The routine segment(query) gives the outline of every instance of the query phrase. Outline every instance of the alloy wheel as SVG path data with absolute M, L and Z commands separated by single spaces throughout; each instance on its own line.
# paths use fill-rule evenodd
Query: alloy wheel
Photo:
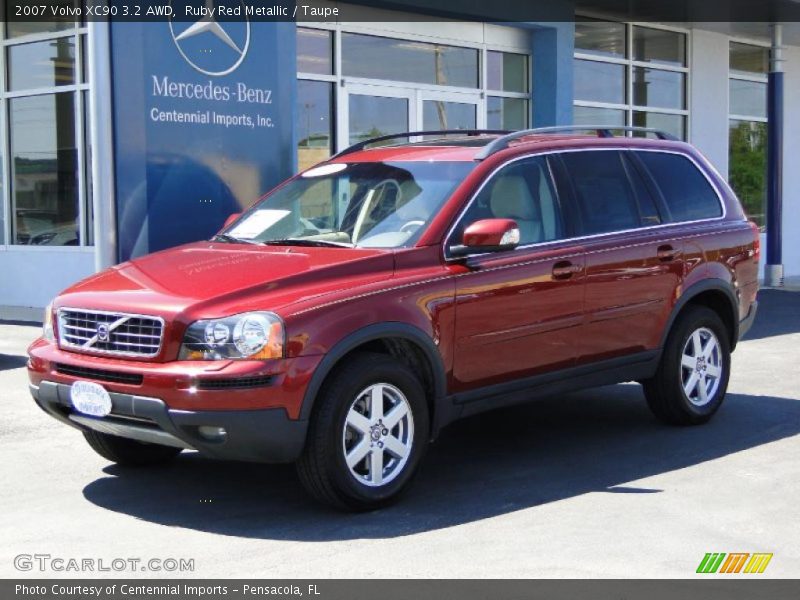
M 704 406 L 713 400 L 719 388 L 722 378 L 724 366 L 722 350 L 718 339 L 714 332 L 708 328 L 703 327 L 696 330 L 690 335 L 684 346 L 681 358 L 680 378 L 684 393 L 689 401 L 694 405 L 699 407 Z
M 348 410 L 343 430 L 342 444 L 345 461 L 353 477 L 362 484 L 371 487 L 386 485 L 397 477 L 402 471 L 411 453 L 414 435 L 414 423 L 410 404 L 401 390 L 389 383 L 376 383 L 368 387 L 358 394 Z

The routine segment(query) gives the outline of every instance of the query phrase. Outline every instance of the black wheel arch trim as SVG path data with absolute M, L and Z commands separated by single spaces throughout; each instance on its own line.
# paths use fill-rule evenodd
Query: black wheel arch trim
M 350 334 L 335 344 L 326 354 L 315 370 L 306 389 L 301 410 L 300 419 L 305 420 L 309 419 L 315 401 L 324 381 L 343 357 L 357 347 L 369 342 L 387 338 L 401 338 L 416 344 L 424 353 L 429 362 L 432 376 L 434 393 L 433 404 L 434 414 L 439 413 L 446 395 L 446 372 L 440 352 L 431 337 L 418 327 L 400 322 L 384 322 L 367 326 Z M 433 422 L 430 427 L 432 433 L 437 430 Z
M 675 304 L 663 333 L 659 348 L 662 352 L 668 336 L 677 318 L 687 304 L 701 294 L 709 291 L 722 292 L 729 302 L 733 317 L 732 322 L 733 334 L 730 340 L 730 351 L 735 350 L 739 335 L 739 305 L 734 286 L 723 279 L 714 278 L 700 281 L 687 288 Z

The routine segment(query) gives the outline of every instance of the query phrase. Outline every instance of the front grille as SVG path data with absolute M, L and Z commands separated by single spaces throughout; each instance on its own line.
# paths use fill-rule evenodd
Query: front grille
M 108 382 L 135 385 L 141 385 L 143 381 L 143 375 L 139 374 L 134 374 L 90 368 L 76 366 L 56 363 L 55 367 L 57 372 L 61 374 L 77 377 Z
M 272 384 L 273 376 L 257 376 L 255 377 L 207 379 L 198 381 L 197 388 L 203 390 L 241 389 L 245 389 L 250 388 L 266 386 Z
M 164 322 L 158 317 L 121 313 L 63 308 L 58 310 L 58 329 L 59 345 L 63 348 L 134 357 L 154 357 L 159 353 L 163 334 Z

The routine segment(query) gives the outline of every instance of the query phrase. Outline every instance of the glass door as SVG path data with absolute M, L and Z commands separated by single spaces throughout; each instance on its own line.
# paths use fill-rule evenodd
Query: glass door
M 443 92 L 436 92 L 425 90 L 418 90 L 418 111 L 421 117 L 419 127 L 422 130 L 468 129 L 485 128 L 485 109 L 483 105 L 483 101 L 478 93 Z
M 389 85 L 349 84 L 344 86 L 339 97 L 340 107 L 337 135 L 339 150 L 362 141 L 383 135 L 408 131 L 486 128 L 485 101 L 479 93 L 443 92 Z M 400 138 L 386 143 L 401 143 L 405 140 Z
M 338 139 L 341 150 L 353 144 L 379 136 L 413 130 L 417 119 L 417 106 L 414 90 L 403 88 L 357 84 L 346 86 L 343 96 L 342 109 L 340 113 Z

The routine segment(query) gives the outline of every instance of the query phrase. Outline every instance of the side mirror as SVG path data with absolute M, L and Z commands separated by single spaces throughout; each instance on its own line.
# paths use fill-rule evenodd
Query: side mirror
M 520 231 L 517 223 L 513 219 L 494 218 L 480 220 L 469 225 L 464 231 L 462 239 L 462 245 L 453 246 L 449 249 L 454 256 L 461 256 L 471 253 L 476 253 L 506 251 L 514 249 L 520 243 Z
M 242 212 L 238 213 L 234 213 L 229 216 L 225 221 L 221 229 L 219 230 L 221 231 L 225 229 L 241 216 Z

